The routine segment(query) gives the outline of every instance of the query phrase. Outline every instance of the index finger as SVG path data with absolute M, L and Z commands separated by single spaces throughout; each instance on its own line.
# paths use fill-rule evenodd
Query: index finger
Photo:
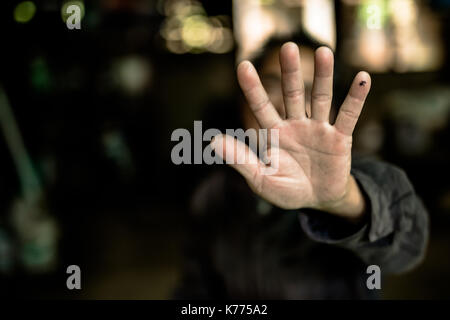
M 249 61 L 243 61 L 238 65 L 237 73 L 239 84 L 256 119 L 262 128 L 272 128 L 280 124 L 282 120 L 269 98 L 262 84 L 255 68 Z

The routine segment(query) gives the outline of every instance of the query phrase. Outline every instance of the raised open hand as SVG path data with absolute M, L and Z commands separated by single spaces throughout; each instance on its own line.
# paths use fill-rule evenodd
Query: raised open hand
M 266 165 L 258 159 L 256 154 L 243 143 L 235 140 L 229 136 L 216 137 L 211 145 L 219 156 L 225 159 L 228 152 L 234 151 L 234 145 L 237 144 L 237 153 L 245 154 L 253 162 L 229 164 L 241 173 L 255 193 L 277 206 L 287 209 L 308 208 L 316 208 L 350 218 L 357 218 L 364 210 L 364 202 L 357 184 L 350 174 L 351 160 L 352 134 L 371 84 L 370 76 L 364 71 L 357 74 L 332 126 L 329 121 L 332 98 L 334 60 L 332 51 L 324 46 L 316 50 L 315 57 L 314 80 L 311 97 L 311 117 L 307 116 L 305 110 L 305 88 L 302 77 L 299 49 L 295 43 L 286 43 L 280 50 L 281 81 L 286 119 L 282 119 L 270 100 L 253 65 L 247 61 L 242 62 L 237 69 L 238 80 L 250 107 L 261 128 L 279 129 L 279 145 L 269 147 L 269 153 L 277 147 L 278 169 L 274 174 L 268 175 L 263 174 Z

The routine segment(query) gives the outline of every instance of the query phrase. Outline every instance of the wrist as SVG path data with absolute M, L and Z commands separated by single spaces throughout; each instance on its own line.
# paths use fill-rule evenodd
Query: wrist
M 366 206 L 365 200 L 363 195 L 356 181 L 352 175 L 350 175 L 347 186 L 346 191 L 343 197 L 335 201 L 319 207 L 318 209 L 325 212 L 348 219 L 349 221 L 354 223 L 358 223 L 364 218 Z

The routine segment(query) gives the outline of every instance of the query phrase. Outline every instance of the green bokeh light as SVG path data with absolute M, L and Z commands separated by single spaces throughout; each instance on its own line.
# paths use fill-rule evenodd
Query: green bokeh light
M 14 12 L 14 18 L 16 22 L 22 23 L 26 23 L 30 21 L 34 16 L 36 12 L 36 8 L 35 4 L 31 1 L 25 1 L 20 3 L 15 7 Z
M 389 17 L 389 14 L 387 6 L 387 0 L 365 0 L 359 7 L 358 12 L 358 16 L 361 22 L 365 26 L 370 29 L 380 29 L 384 27 Z
M 52 84 L 50 72 L 47 64 L 45 60 L 41 57 L 34 59 L 31 65 L 31 82 L 36 91 L 43 92 L 48 92 Z

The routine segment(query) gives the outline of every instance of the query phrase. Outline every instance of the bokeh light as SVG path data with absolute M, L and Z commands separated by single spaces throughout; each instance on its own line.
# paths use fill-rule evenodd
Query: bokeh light
M 191 16 L 183 20 L 182 34 L 182 38 L 186 45 L 192 48 L 202 48 L 207 46 L 211 42 L 212 38 L 212 28 L 208 21 L 206 17 L 199 15 Z
M 158 8 L 166 17 L 160 31 L 161 36 L 165 39 L 167 48 L 170 52 L 178 54 L 188 53 L 197 53 L 208 52 L 220 54 L 228 52 L 232 50 L 234 43 L 233 33 L 225 16 L 220 16 L 212 17 L 208 16 L 200 2 L 189 0 L 171 0 L 159 3 Z
M 130 55 L 118 59 L 113 65 L 112 69 L 115 85 L 121 89 L 124 92 L 132 96 L 143 93 L 150 83 L 152 76 L 152 69 L 150 63 L 143 57 L 136 55 Z
M 14 20 L 17 22 L 22 23 L 26 23 L 30 21 L 34 16 L 36 12 L 36 8 L 35 4 L 31 1 L 25 1 L 20 3 L 15 7 L 14 12 Z
M 361 19 L 363 24 L 369 29 L 374 29 L 379 30 L 383 28 L 385 24 L 388 17 L 387 3 L 383 0 L 366 0 L 360 5 L 358 14 L 360 19 Z
M 328 45 L 334 49 L 336 46 L 335 10 L 333 1 L 329 0 L 310 0 L 304 2 L 304 8 L 302 16 L 303 26 L 306 32 L 321 42 Z

